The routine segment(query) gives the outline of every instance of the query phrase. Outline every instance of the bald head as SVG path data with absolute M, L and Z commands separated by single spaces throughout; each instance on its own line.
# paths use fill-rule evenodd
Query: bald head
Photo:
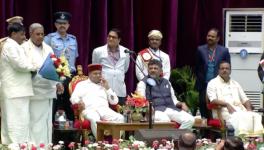
M 196 135 L 194 133 L 188 132 L 186 133 L 182 133 L 184 134 L 180 135 L 179 140 L 179 150 L 194 150 L 196 146 Z

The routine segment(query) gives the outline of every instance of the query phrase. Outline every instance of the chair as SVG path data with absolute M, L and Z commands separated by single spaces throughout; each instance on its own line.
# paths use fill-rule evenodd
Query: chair
M 74 104 L 73 106 L 72 104 L 72 108 L 74 112 L 75 119 L 74 124 L 74 128 L 77 128 L 82 130 L 82 132 L 84 140 L 87 140 L 88 138 L 88 134 L 91 133 L 90 122 L 90 121 L 84 118 L 81 112 L 83 111 L 83 107 L 82 109 L 78 104 Z M 69 94 L 71 95 L 73 92 L 78 83 L 80 82 L 88 79 L 88 76 L 84 75 L 82 66 L 81 65 L 77 65 L 77 75 L 73 77 L 70 83 L 69 84 Z M 118 111 L 120 107 L 119 105 L 109 105 L 111 106 L 109 107 L 118 112 Z
M 221 133 L 222 137 L 223 136 L 226 130 L 225 127 L 225 122 L 222 116 L 221 110 L 221 106 L 218 106 L 220 105 L 210 103 L 208 96 L 206 94 L 206 99 L 207 109 L 211 111 L 210 117 L 208 118 L 207 125 L 211 126 L 214 128 L 211 130 Z
M 74 114 L 75 118 L 74 123 L 74 128 L 81 129 L 82 131 L 83 140 L 87 140 L 88 138 L 88 134 L 91 133 L 90 123 L 87 119 L 86 121 L 81 114 L 81 112 L 84 110 L 77 104 L 73 104 L 72 107 Z M 84 75 L 83 73 L 83 69 L 81 65 L 77 65 L 77 75 L 73 77 L 70 83 L 69 84 L 69 94 L 71 95 L 75 88 L 78 83 L 80 82 L 88 79 L 88 76 Z

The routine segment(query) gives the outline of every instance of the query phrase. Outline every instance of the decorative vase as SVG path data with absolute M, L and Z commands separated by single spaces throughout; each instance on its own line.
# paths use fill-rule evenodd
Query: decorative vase
M 143 117 L 142 113 L 133 112 L 131 116 L 132 122 L 140 122 L 143 118 Z

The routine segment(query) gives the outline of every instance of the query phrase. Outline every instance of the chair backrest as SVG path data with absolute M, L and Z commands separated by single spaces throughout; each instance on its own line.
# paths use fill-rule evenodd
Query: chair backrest
M 88 78 L 89 77 L 83 74 L 83 69 L 81 65 L 77 65 L 77 75 L 73 77 L 70 83 L 69 84 L 69 94 L 71 95 L 75 88 L 77 84 L 81 81 L 87 80 Z

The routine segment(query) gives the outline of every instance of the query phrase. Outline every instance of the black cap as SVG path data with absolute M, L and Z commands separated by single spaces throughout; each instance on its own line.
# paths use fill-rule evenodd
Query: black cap
M 69 21 L 71 17 L 71 14 L 68 12 L 58 12 L 54 13 L 54 16 L 55 22 L 60 23 L 65 23 Z

